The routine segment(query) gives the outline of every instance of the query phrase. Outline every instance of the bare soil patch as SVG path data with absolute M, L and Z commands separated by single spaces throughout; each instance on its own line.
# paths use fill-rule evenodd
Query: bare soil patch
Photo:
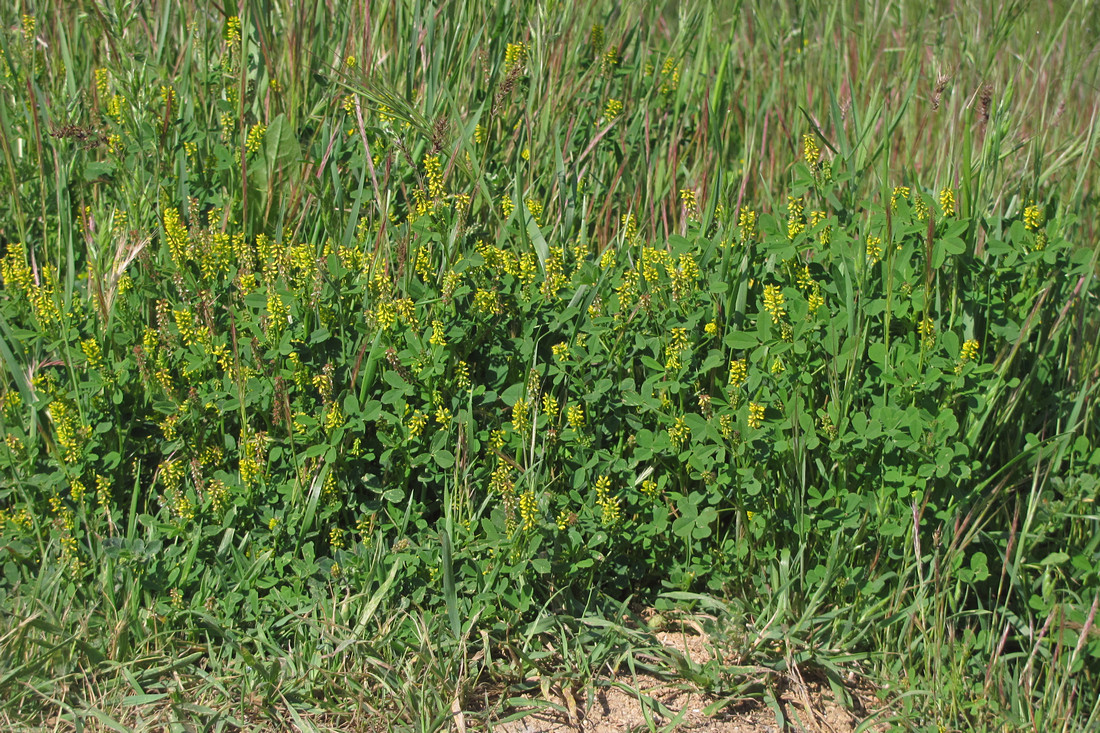
M 820 674 L 787 674 L 773 686 L 775 703 L 786 722 L 781 727 L 776 712 L 758 696 L 730 700 L 706 693 L 688 679 L 664 679 L 648 674 L 623 674 L 597 679 L 588 692 L 543 686 L 544 695 L 530 698 L 530 706 L 516 705 L 503 722 L 491 723 L 489 729 L 500 733 L 616 733 L 633 730 L 663 730 L 735 733 L 779 733 L 786 730 L 819 733 L 850 733 L 863 726 L 863 730 L 886 730 L 888 726 L 868 722 L 880 717 L 884 709 L 869 683 L 852 677 L 845 688 L 852 701 L 851 709 L 842 704 Z M 696 665 L 708 662 L 710 653 L 702 637 L 687 628 L 655 634 L 661 644 L 690 658 Z M 774 671 L 760 669 L 775 678 Z

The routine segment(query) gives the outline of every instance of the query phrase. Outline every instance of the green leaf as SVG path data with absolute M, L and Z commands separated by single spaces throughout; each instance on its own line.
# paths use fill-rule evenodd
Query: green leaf
M 756 334 L 737 331 L 732 331 L 724 337 L 723 342 L 727 347 L 737 350 L 748 350 L 753 348 L 760 342 Z

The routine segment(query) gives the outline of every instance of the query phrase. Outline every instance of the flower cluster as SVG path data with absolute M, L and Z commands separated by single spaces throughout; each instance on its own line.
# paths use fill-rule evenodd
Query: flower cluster
M 944 217 L 950 217 L 954 215 L 956 210 L 956 203 L 954 191 L 950 188 L 944 188 L 940 191 L 939 198 L 940 205 Z
M 788 239 L 792 240 L 805 230 L 805 220 L 803 216 L 804 205 L 801 199 L 788 196 L 788 210 L 787 229 Z
M 755 429 L 760 427 L 763 423 L 765 413 L 765 409 L 764 405 L 754 402 L 750 402 L 747 423 L 750 428 Z
M 874 265 L 881 261 L 883 252 L 881 247 L 882 241 L 881 237 L 868 235 L 866 242 L 866 257 L 869 265 Z
M 773 323 L 778 324 L 786 314 L 785 305 L 785 297 L 780 287 L 776 285 L 766 285 L 764 289 L 764 310 L 771 316 Z
M 681 354 L 689 348 L 689 342 L 686 328 L 678 327 L 671 328 L 671 337 L 670 342 L 665 349 L 665 368 L 670 371 L 676 370 L 681 367 Z
M 621 517 L 619 498 L 611 494 L 610 478 L 602 474 L 595 483 L 596 505 L 601 509 L 601 523 L 605 526 L 611 526 L 617 523 Z

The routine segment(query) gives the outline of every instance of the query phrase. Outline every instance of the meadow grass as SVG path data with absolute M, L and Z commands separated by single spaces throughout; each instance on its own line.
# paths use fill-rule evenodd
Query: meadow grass
M 507 717 L 518 696 L 590 690 L 618 670 L 678 674 L 725 706 L 750 698 L 770 705 L 785 725 L 778 690 L 811 669 L 850 703 L 849 680 L 863 677 L 880 691 L 869 722 L 915 730 L 1085 730 L 1100 724 L 1100 514 L 1097 154 L 1100 9 L 1095 3 L 680 3 L 321 4 L 255 1 L 225 13 L 199 3 L 12 2 L 0 9 L 0 353 L 4 366 L 0 420 L 0 719 L 7 729 L 448 729 Z M 639 612 L 649 608 L 700 625 L 720 661 L 700 666 L 656 644 Z

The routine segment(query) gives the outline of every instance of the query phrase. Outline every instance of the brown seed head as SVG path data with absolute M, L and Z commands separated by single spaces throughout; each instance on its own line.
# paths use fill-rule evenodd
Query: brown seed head
M 934 87 L 931 103 L 932 110 L 938 110 L 939 108 L 942 96 L 950 79 L 949 75 L 943 74 L 939 74 Z

